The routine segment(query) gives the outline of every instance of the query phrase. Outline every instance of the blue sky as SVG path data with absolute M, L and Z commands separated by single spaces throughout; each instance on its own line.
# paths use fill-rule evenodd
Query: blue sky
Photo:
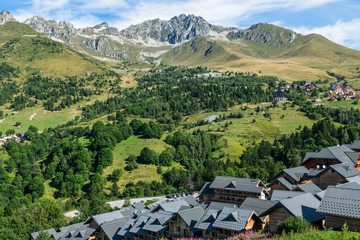
M 323 35 L 333 41 L 351 48 L 360 50 L 360 0 L 233 0 L 146 0 L 139 1 L 131 0 L 0 0 L 2 8 L 11 12 L 20 22 L 38 14 L 46 19 L 54 19 L 58 21 L 70 21 L 77 27 L 93 26 L 102 22 L 107 22 L 111 25 L 122 29 L 132 24 L 136 24 L 146 20 L 158 18 L 165 20 L 182 13 L 203 16 L 209 23 L 227 26 L 236 26 L 244 29 L 258 22 L 271 23 L 294 30 L 303 34 L 318 33 Z

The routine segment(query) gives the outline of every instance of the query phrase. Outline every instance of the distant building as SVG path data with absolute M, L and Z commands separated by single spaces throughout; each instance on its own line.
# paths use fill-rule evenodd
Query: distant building
M 332 84 L 331 85 L 330 90 L 333 94 L 342 95 L 346 95 L 351 96 L 355 95 L 355 91 L 353 87 L 344 83 L 334 83 Z
M 286 94 L 282 91 L 281 90 L 277 90 L 274 94 L 274 99 L 278 101 L 283 100 L 287 100 Z

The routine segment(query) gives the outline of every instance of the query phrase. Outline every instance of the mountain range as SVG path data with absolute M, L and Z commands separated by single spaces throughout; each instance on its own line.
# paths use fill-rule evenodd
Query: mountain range
M 78 52 L 103 60 L 120 61 L 124 60 L 134 62 L 140 61 L 154 64 L 158 63 L 194 66 L 200 65 L 213 68 L 222 71 L 230 70 L 255 72 L 262 74 L 274 75 L 286 80 L 305 80 L 330 79 L 335 75 L 330 76 L 328 72 L 348 77 L 350 81 L 358 79 L 359 75 L 357 68 L 360 63 L 360 52 L 334 43 L 318 34 L 303 35 L 287 29 L 270 24 L 261 23 L 253 25 L 246 29 L 240 29 L 236 27 L 224 27 L 211 24 L 201 17 L 192 15 L 182 15 L 174 17 L 167 21 L 158 19 L 150 20 L 134 25 L 122 30 L 117 29 L 104 22 L 93 27 L 81 28 L 76 28 L 69 22 L 50 20 L 37 16 L 27 19 L 24 23 L 36 31 L 46 35 L 55 41 L 63 43 Z M 0 24 L 16 20 L 9 12 L 3 11 L 0 15 Z

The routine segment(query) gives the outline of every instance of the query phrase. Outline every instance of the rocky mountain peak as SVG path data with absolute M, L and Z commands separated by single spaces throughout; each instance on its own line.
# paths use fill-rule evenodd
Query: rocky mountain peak
M 10 12 L 9 12 L 5 10 L 3 10 L 0 14 L 0 25 L 2 25 L 6 23 L 6 22 L 13 21 L 17 21 Z

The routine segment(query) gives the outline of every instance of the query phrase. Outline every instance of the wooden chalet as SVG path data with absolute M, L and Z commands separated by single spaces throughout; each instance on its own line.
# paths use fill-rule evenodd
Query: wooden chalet
M 277 90 L 274 94 L 274 100 L 280 101 L 283 100 L 287 100 L 286 94 L 282 91 L 281 90 Z
M 305 157 L 302 163 L 307 169 L 324 169 L 329 166 L 335 164 L 346 163 L 353 164 L 355 167 L 360 168 L 360 154 L 352 149 L 347 146 L 349 145 L 340 145 L 342 146 L 337 146 L 322 148 L 320 152 L 310 152 L 306 153 Z
M 240 178 L 226 177 L 219 176 L 211 183 L 206 183 L 203 187 L 199 193 L 199 203 L 209 203 L 213 201 L 222 202 L 232 203 L 240 205 L 248 197 L 252 197 L 256 198 L 265 199 L 269 193 L 266 189 L 264 184 L 261 180 L 255 179 Z
M 346 223 L 350 231 L 360 231 L 360 211 L 359 213 L 360 205 L 360 189 L 345 188 L 339 187 L 329 187 L 326 191 L 324 196 L 321 201 L 320 205 L 317 211 L 318 213 L 325 214 L 325 226 L 337 230 L 341 230 L 345 223 Z
M 269 215 L 269 231 L 276 232 L 277 224 L 281 221 L 283 221 L 292 216 L 300 216 L 309 222 L 319 226 L 322 226 L 324 215 L 316 212 L 317 209 L 320 203 L 320 201 L 310 193 L 305 193 L 307 194 L 302 194 L 291 198 L 282 200 L 261 214 L 260 217 L 267 215 Z
M 314 176 L 312 180 L 314 184 L 315 184 L 322 189 L 326 189 L 329 186 L 333 186 L 345 181 L 347 178 L 356 176 L 360 174 L 360 170 L 359 170 L 352 165 L 354 164 L 345 163 L 341 164 L 332 165 L 320 172 L 315 176 Z
M 205 211 L 203 207 L 202 206 L 198 206 L 193 208 L 177 212 L 176 216 L 170 220 L 169 225 L 169 229 L 170 231 L 168 237 L 175 238 L 184 238 L 197 237 L 201 236 L 201 230 L 195 228 L 195 225 L 200 219 L 203 215 Z

